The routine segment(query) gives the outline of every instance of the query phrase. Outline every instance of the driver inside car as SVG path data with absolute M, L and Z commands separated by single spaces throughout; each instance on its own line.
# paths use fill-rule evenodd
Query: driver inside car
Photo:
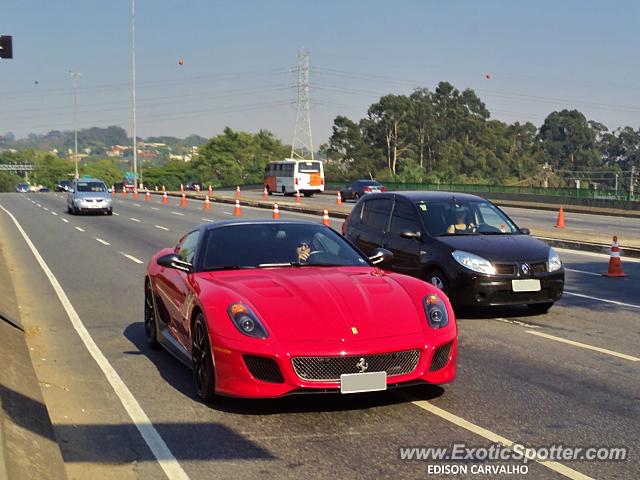
M 302 242 L 296 247 L 297 261 L 300 263 L 306 262 L 308 259 L 312 251 L 310 246 L 307 242 Z
M 467 218 L 466 212 L 461 209 L 455 211 L 455 222 L 448 227 L 447 232 L 449 234 L 454 234 L 463 233 L 474 232 L 476 227 L 473 223 L 467 223 L 466 216 Z

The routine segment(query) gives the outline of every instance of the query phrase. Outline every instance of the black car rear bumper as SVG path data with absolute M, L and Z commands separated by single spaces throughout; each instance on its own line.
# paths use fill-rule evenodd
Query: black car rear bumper
M 540 280 L 540 290 L 527 292 L 513 292 L 512 280 L 517 280 L 523 278 L 512 276 L 492 276 L 480 274 L 460 267 L 456 276 L 452 279 L 449 291 L 449 295 L 453 303 L 457 306 L 497 306 L 554 302 L 561 299 L 564 285 L 564 269 L 551 273 L 540 274 L 529 278 Z

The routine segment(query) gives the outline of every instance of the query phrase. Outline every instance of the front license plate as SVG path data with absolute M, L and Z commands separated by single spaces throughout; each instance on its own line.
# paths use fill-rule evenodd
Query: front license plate
M 541 290 L 540 280 L 536 279 L 525 279 L 521 280 L 512 280 L 512 290 L 515 292 L 533 292 Z
M 343 374 L 340 378 L 340 389 L 343 394 L 375 391 L 386 390 L 387 386 L 386 380 L 387 376 L 386 371 L 376 372 L 350 374 Z

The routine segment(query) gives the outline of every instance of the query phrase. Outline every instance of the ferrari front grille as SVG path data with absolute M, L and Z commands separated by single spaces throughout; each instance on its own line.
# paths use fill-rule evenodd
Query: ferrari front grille
M 438 347 L 435 351 L 433 355 L 429 371 L 432 372 L 439 370 L 444 367 L 447 363 L 449 359 L 452 344 L 448 342 L 448 344 Z
M 249 355 L 244 355 L 243 358 L 248 369 L 253 377 L 259 380 L 270 383 L 284 383 L 284 379 L 277 363 L 274 359 L 264 357 Z
M 292 357 L 292 364 L 296 373 L 301 379 L 311 381 L 339 381 L 342 374 L 348 374 L 385 371 L 389 377 L 411 373 L 416 367 L 420 357 L 420 349 L 411 350 L 389 353 L 368 355 L 315 357 Z

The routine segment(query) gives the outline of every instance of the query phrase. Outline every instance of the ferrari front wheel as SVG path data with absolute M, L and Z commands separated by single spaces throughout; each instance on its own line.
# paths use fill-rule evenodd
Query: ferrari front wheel
M 204 402 L 212 402 L 215 398 L 215 372 L 213 362 L 212 354 L 206 322 L 202 313 L 199 313 L 194 323 L 192 334 L 192 349 L 193 371 L 197 394 L 200 399 Z
M 155 312 L 155 308 L 152 289 L 150 281 L 147 281 L 145 292 L 144 322 L 146 343 L 153 349 L 159 348 L 159 343 L 157 339 L 157 325 Z

